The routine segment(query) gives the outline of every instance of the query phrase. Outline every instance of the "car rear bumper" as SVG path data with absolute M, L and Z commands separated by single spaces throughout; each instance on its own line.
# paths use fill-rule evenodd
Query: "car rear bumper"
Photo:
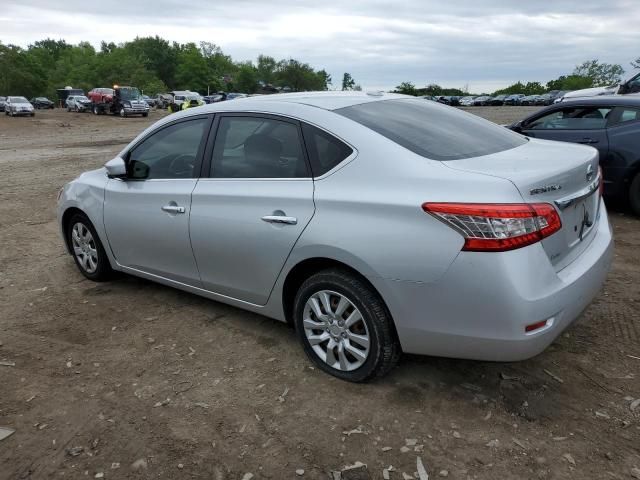
M 559 272 L 555 271 L 540 243 L 513 251 L 497 253 L 461 252 L 443 277 L 437 282 L 429 284 L 399 281 L 384 281 L 379 285 L 372 279 L 383 295 L 394 319 L 403 351 L 409 353 L 493 361 L 514 361 L 529 358 L 541 352 L 578 317 L 600 291 L 611 265 L 613 256 L 613 240 L 606 210 L 602 207 L 598 222 L 598 228 L 588 240 L 590 244 L 578 258 Z M 547 326 L 527 334 L 524 327 L 547 319 Z

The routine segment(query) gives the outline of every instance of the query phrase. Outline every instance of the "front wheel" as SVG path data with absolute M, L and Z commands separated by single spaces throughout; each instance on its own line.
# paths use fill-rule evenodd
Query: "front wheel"
M 113 273 L 103 246 L 93 226 L 88 218 L 82 214 L 75 214 L 68 223 L 66 232 L 68 244 L 73 255 L 75 263 L 82 274 L 89 279 L 95 281 L 103 281 L 109 279 Z
M 629 190 L 629 200 L 630 206 L 634 214 L 640 216 L 640 172 L 638 172 L 633 179 L 630 185 Z
M 399 359 L 401 351 L 394 330 L 393 321 L 382 300 L 372 287 L 355 275 L 347 271 L 334 269 L 319 272 L 308 278 L 299 289 L 294 302 L 294 320 L 297 332 L 306 354 L 322 370 L 341 379 L 354 382 L 362 382 L 385 375 L 395 366 Z
M 126 117 L 126 113 L 124 108 L 121 108 L 119 112 L 120 117 L 124 118 Z

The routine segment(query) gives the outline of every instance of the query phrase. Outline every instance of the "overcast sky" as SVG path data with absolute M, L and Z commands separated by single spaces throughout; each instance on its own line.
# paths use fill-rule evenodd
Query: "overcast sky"
M 329 71 L 338 88 L 344 71 L 348 71 L 364 89 L 390 89 L 405 80 L 421 86 L 431 83 L 461 88 L 467 85 L 472 92 L 492 91 L 518 80 L 544 82 L 570 72 L 576 64 L 593 57 L 609 63 L 620 63 L 629 72 L 630 61 L 640 56 L 639 0 L 561 0 L 532 2 L 505 0 L 404 0 L 397 2 L 378 0 L 323 1 L 313 0 L 239 0 L 230 1 L 182 0 L 113 0 L 94 2 L 75 0 L 0 0 L 0 41 L 24 46 L 43 38 L 62 38 L 70 42 L 88 41 L 98 47 L 101 40 L 119 43 L 141 36 L 160 36 L 173 42 L 209 41 L 217 44 L 236 60 L 255 59 L 260 52 L 279 58 L 292 57 Z

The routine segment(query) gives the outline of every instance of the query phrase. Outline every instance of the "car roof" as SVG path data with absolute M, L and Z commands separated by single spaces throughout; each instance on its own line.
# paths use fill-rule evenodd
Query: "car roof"
M 603 96 L 581 97 L 574 97 L 562 101 L 554 106 L 575 105 L 597 106 L 601 105 L 624 106 L 640 107 L 640 95 L 609 95 Z
M 327 92 L 309 92 L 289 93 L 240 98 L 234 101 L 244 109 L 260 108 L 264 101 L 273 104 L 281 103 L 286 104 L 299 104 L 311 106 L 328 110 L 334 110 L 360 104 L 393 99 L 398 99 L 417 98 L 412 96 L 380 92 L 346 92 L 331 91 Z M 207 108 L 215 109 L 222 108 L 221 106 L 212 106 Z

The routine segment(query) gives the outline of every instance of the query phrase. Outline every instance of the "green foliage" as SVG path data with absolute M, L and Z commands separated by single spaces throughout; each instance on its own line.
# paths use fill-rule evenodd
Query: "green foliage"
M 417 95 L 415 86 L 413 83 L 409 82 L 402 82 L 401 84 L 396 87 L 394 91 L 398 93 L 409 95 Z
M 558 79 L 547 82 L 546 87 L 549 90 L 565 90 L 570 91 L 582 89 L 589 88 L 593 86 L 593 81 L 591 78 L 579 75 L 567 75 L 569 76 L 562 75 Z
M 342 90 L 344 91 L 349 90 L 353 90 L 355 86 L 355 81 L 349 73 L 345 72 L 343 75 L 342 86 Z
M 35 42 L 26 49 L 0 43 L 0 95 L 23 95 L 29 98 L 42 95 L 56 99 L 56 90 L 69 86 L 87 91 L 95 87 L 109 87 L 115 84 L 136 86 L 150 96 L 170 90 L 192 90 L 201 93 L 214 92 L 222 90 L 255 93 L 262 84 L 285 87 L 293 91 L 326 90 L 331 83 L 331 76 L 324 70 L 317 71 L 308 64 L 292 59 L 277 61 L 272 57 L 260 55 L 255 65 L 251 62 L 235 62 L 216 45 L 209 42 L 179 44 L 156 37 L 137 37 L 132 41 L 121 44 L 102 42 L 98 51 L 86 41 L 73 46 L 62 40 L 46 39 Z
M 528 82 L 525 84 L 519 81 L 503 89 L 495 91 L 493 95 L 508 95 L 512 94 L 521 93 L 527 95 L 536 95 L 540 94 L 545 93 L 546 89 L 542 86 L 540 82 Z
M 580 65 L 576 66 L 573 72 L 573 75 L 591 78 L 592 82 L 591 86 L 596 87 L 613 85 L 619 83 L 624 70 L 621 65 L 615 64 L 599 63 L 599 61 L 595 59 L 586 61 Z

